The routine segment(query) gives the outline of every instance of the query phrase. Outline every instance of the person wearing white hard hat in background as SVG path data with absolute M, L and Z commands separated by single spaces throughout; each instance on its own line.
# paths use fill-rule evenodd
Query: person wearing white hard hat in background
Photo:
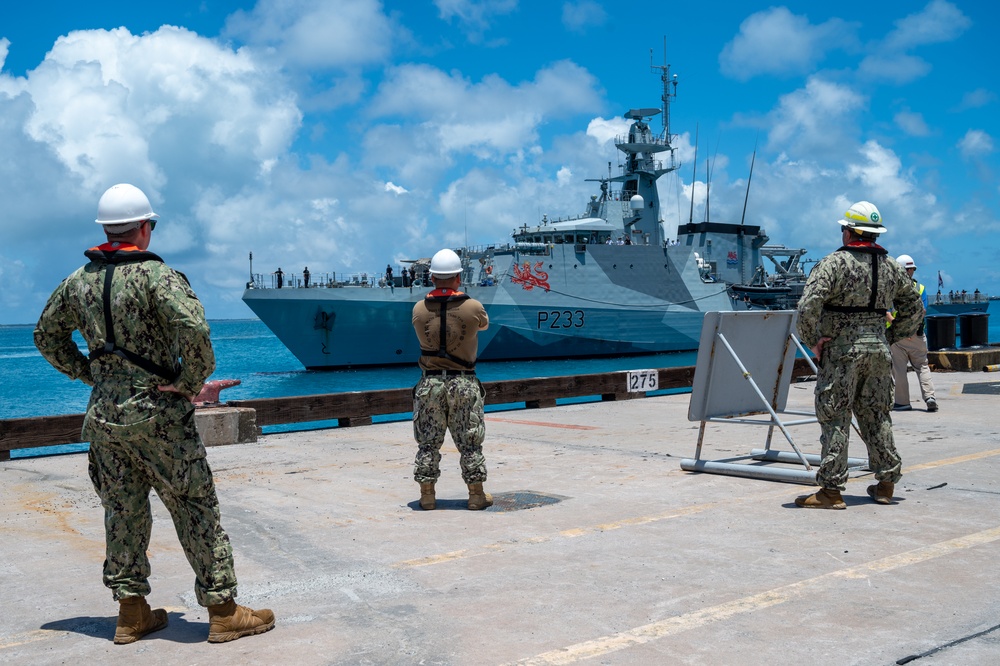
M 420 486 L 420 507 L 425 510 L 436 509 L 435 485 L 440 475 L 440 451 L 446 431 L 450 432 L 460 454 L 461 474 L 468 488 L 468 510 L 480 510 L 492 505 L 493 499 L 483 488 L 487 473 L 482 447 L 485 438 L 484 405 L 485 391 L 475 373 L 478 345 L 478 332 L 488 329 L 489 320 L 483 304 L 460 291 L 463 268 L 461 258 L 451 249 L 443 249 L 432 256 L 429 274 L 435 288 L 413 307 L 412 322 L 421 350 L 419 365 L 423 373 L 413 392 L 413 432 L 419 448 L 415 458 L 414 479 Z
M 923 315 L 920 299 L 905 271 L 875 242 L 880 234 L 886 232 L 878 209 L 867 200 L 853 204 L 840 221 L 843 246 L 819 261 L 811 271 L 798 306 L 797 330 L 801 341 L 818 357 L 818 369 L 815 397 L 816 416 L 821 428 L 821 462 L 815 478 L 820 491 L 796 499 L 796 505 L 807 508 L 847 509 L 841 493 L 848 479 L 848 445 L 853 412 L 868 453 L 869 465 L 878 483 L 867 487 L 868 495 L 878 504 L 891 504 L 894 488 L 901 477 L 901 460 L 894 444 L 890 411 L 894 394 L 890 343 L 915 334 Z M 890 309 L 898 312 L 892 328 L 886 328 L 885 317 Z
M 895 382 L 894 411 L 911 411 L 907 366 L 908 362 L 914 369 L 918 378 L 922 397 L 926 404 L 927 412 L 937 412 L 938 408 L 928 362 L 928 353 L 924 327 L 924 318 L 922 317 L 918 331 L 915 335 L 896 341 L 891 347 L 893 374 Z M 926 314 L 927 298 L 925 287 L 913 277 L 917 267 L 911 256 L 904 254 L 896 258 L 897 263 L 905 269 L 921 299 L 924 315 Z M 896 314 L 891 312 L 887 314 L 888 326 L 891 326 Z
M 193 401 L 214 369 L 215 361 L 204 311 L 183 274 L 165 265 L 160 257 L 147 250 L 158 218 L 144 192 L 129 183 L 110 187 L 99 200 L 97 221 L 108 241 L 83 253 L 91 261 L 65 279 L 51 295 L 34 330 L 34 342 L 47 361 L 60 371 L 93 387 L 80 438 L 89 442 L 89 475 L 105 511 L 106 552 L 102 579 L 120 605 L 113 643 L 126 645 L 167 626 L 168 617 L 164 608 L 152 610 L 145 598 L 150 592 L 148 551 L 153 521 L 149 497 L 153 489 L 172 517 L 180 543 L 195 574 L 195 592 L 198 603 L 209 608 L 209 642 L 223 642 L 273 629 L 275 619 L 271 610 L 253 610 L 236 604 L 237 584 L 230 541 L 220 522 L 219 504 L 205 449 L 196 429 Z M 71 335 L 78 329 L 88 346 L 89 357 L 80 352 Z

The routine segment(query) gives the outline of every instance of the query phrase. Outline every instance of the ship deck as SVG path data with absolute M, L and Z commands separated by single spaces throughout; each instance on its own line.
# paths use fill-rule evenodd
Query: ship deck
M 87 478 L 85 454 L 13 460 L 1 463 L 3 619 L 0 623 L 0 661 L 12 663 L 311 664 L 889 664 L 920 654 L 919 664 L 995 663 L 1000 641 L 996 568 L 1000 553 L 1000 424 L 995 415 L 999 382 L 995 373 L 934 373 L 941 411 L 894 413 L 896 440 L 905 465 L 894 506 L 874 505 L 864 493 L 871 475 L 858 472 L 847 486 L 847 511 L 799 510 L 792 502 L 807 486 L 681 471 L 679 461 L 693 456 L 699 424 L 687 421 L 688 395 L 488 414 L 486 452 L 496 506 L 482 513 L 466 511 L 454 445 L 446 441 L 437 512 L 420 511 L 411 471 L 414 447 L 408 422 L 263 436 L 258 443 L 210 448 L 225 525 L 234 545 L 242 603 L 273 608 L 278 622 L 273 632 L 220 645 L 207 645 L 207 614 L 194 601 L 190 571 L 163 506 L 155 498 L 152 548 L 152 604 L 168 610 L 170 626 L 130 646 L 112 645 L 117 607 L 99 579 L 104 556 L 102 511 Z M 704 458 L 740 455 L 762 444 L 763 427 L 709 424 Z M 818 426 L 806 423 L 789 430 L 805 451 L 818 452 Z M 811 409 L 813 382 L 792 384 L 789 409 Z M 856 440 L 851 455 L 864 455 Z

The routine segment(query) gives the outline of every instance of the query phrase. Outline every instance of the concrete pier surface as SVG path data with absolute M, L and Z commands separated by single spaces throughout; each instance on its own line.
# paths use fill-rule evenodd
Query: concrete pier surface
M 234 545 L 241 603 L 274 609 L 278 622 L 273 632 L 224 644 L 207 644 L 207 612 L 195 603 L 192 576 L 163 505 L 155 498 L 150 604 L 168 610 L 170 626 L 129 646 L 112 645 L 117 607 L 100 578 L 104 555 L 103 512 L 88 479 L 84 453 L 0 462 L 0 662 L 11 664 L 420 664 L 463 665 L 538 664 L 895 664 L 993 664 L 1000 661 L 1000 375 L 983 373 L 934 373 L 940 412 L 928 414 L 917 397 L 913 411 L 892 414 L 905 472 L 891 506 L 876 505 L 865 495 L 872 474 L 855 472 L 846 492 L 847 511 L 797 509 L 793 498 L 813 491 L 810 486 L 682 471 L 678 461 L 693 457 L 699 424 L 687 421 L 688 394 L 488 414 L 486 454 L 495 506 L 485 512 L 468 512 L 454 444 L 446 439 L 438 511 L 420 511 L 411 469 L 415 449 L 409 422 L 264 436 L 257 443 L 209 448 L 226 528 Z M 712 423 L 707 428 L 704 458 L 739 456 L 763 445 L 766 427 Z M 788 430 L 806 452 L 818 453 L 818 425 L 805 423 Z M 812 410 L 813 382 L 790 387 L 789 409 Z M 850 455 L 867 455 L 855 434 Z M 779 433 L 773 448 L 790 450 Z

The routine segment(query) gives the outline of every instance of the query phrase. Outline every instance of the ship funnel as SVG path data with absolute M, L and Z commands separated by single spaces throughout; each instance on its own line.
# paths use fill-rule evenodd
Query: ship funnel
M 644 207 L 644 198 L 640 195 L 633 195 L 629 202 L 630 209 L 634 211 L 641 211 Z

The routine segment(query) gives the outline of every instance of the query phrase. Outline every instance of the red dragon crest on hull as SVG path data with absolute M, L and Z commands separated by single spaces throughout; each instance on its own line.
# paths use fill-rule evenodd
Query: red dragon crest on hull
M 524 262 L 522 267 L 515 263 L 512 267 L 513 274 L 510 280 L 516 284 L 520 284 L 524 290 L 531 290 L 536 286 L 541 288 L 548 292 L 550 288 L 548 281 L 548 274 L 542 271 L 543 262 L 539 261 L 532 268 L 528 262 Z

